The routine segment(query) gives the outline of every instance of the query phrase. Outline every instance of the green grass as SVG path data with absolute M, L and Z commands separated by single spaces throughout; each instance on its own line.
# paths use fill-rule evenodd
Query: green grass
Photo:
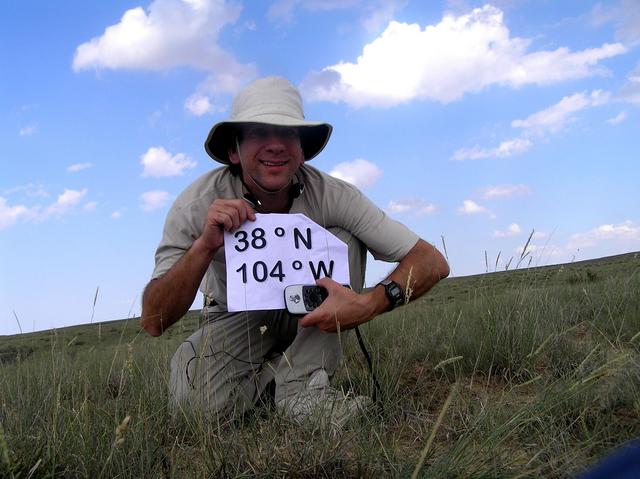
M 149 338 L 133 319 L 0 338 L 0 477 L 410 477 L 419 465 L 418 477 L 572 477 L 624 442 L 640 434 L 640 255 L 633 253 L 589 262 L 446 279 L 425 297 L 363 326 L 383 392 L 381 407 L 352 424 L 336 437 L 321 427 L 298 427 L 272 410 L 258 410 L 253 416 L 233 421 L 170 414 L 167 405 L 168 361 L 179 343 L 198 326 L 198 315 L 192 312 L 160 338 Z M 345 338 L 345 359 L 335 378 L 336 386 L 371 395 L 373 385 L 353 334 Z

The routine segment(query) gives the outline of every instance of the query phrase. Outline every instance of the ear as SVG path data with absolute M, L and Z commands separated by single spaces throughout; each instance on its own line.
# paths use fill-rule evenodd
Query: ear
M 228 157 L 231 163 L 234 164 L 240 164 L 240 156 L 236 148 L 228 148 Z

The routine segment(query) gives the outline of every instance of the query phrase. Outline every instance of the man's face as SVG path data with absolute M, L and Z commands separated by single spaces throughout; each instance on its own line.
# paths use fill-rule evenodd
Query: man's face
M 241 165 L 244 182 L 250 185 L 254 183 L 266 190 L 275 192 L 284 188 L 290 183 L 295 173 L 304 161 L 303 152 L 297 128 L 255 124 L 247 124 L 242 127 L 242 140 L 239 146 L 239 151 L 230 151 L 229 158 L 232 163 Z

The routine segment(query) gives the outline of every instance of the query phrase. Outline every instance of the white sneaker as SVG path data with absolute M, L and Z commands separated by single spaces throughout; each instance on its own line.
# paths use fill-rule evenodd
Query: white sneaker
M 312 374 L 307 385 L 306 389 L 288 398 L 281 399 L 277 403 L 277 408 L 300 424 L 312 420 L 318 421 L 322 424 L 328 424 L 335 431 L 341 430 L 347 422 L 361 414 L 372 402 L 370 398 L 366 396 L 345 395 L 337 389 L 330 387 L 328 373 L 323 369 L 319 369 Z

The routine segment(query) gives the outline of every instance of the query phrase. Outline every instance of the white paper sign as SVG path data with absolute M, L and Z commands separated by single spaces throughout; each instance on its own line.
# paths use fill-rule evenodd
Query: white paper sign
M 241 228 L 231 233 L 225 232 L 224 240 L 227 272 L 227 311 L 239 311 L 285 309 L 284 290 L 286 286 L 298 284 L 315 284 L 316 279 L 330 277 L 340 283 L 349 284 L 348 250 L 347 245 L 323 228 L 302 214 L 257 214 L 254 222 L 246 221 Z

